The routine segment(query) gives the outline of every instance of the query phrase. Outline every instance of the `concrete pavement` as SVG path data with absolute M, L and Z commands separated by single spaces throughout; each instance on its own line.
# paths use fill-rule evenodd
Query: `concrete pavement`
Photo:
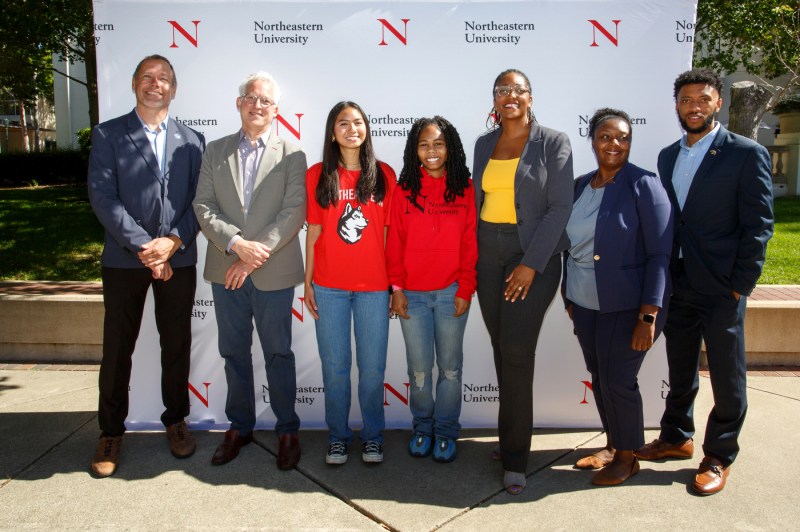
M 459 458 L 449 465 L 410 457 L 405 450 L 409 431 L 388 431 L 383 465 L 364 465 L 354 448 L 346 465 L 337 467 L 324 464 L 326 432 L 301 431 L 303 457 L 296 471 L 282 472 L 275 467 L 276 437 L 270 432 L 256 432 L 256 444 L 245 447 L 238 458 L 225 466 L 211 466 L 210 457 L 221 438 L 220 433 L 197 432 L 198 452 L 184 461 L 170 456 L 164 433 L 129 433 L 124 437 L 120 470 L 111 478 L 94 480 L 87 471 L 99 432 L 96 425 L 97 371 L 0 370 L 0 529 L 206 529 L 589 530 L 792 530 L 800 520 L 797 493 L 799 468 L 793 460 L 796 434 L 800 434 L 800 378 L 767 373 L 752 374 L 748 381 L 750 408 L 741 439 L 742 450 L 722 493 L 708 497 L 695 496 L 686 489 L 702 456 L 686 461 L 642 462 L 641 472 L 620 487 L 600 488 L 590 485 L 591 473 L 571 468 L 577 458 L 603 445 L 606 437 L 598 430 L 535 430 L 526 491 L 515 497 L 503 492 L 501 467 L 487 458 L 496 436 L 493 431 L 465 430 L 459 443 Z M 696 407 L 702 435 L 711 400 L 710 383 L 704 376 Z M 647 442 L 658 434 L 649 429 Z

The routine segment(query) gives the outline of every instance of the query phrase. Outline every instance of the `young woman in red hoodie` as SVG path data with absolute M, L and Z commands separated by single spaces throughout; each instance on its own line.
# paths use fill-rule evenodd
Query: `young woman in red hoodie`
M 400 317 L 406 348 L 410 389 L 410 407 L 413 417 L 414 432 L 409 443 L 411 456 L 422 457 L 432 454 L 435 461 L 450 463 L 457 455 L 456 442 L 460 429 L 463 340 L 471 299 L 476 287 L 477 238 L 474 193 L 461 140 L 452 124 L 440 116 L 419 119 L 411 128 L 404 152 L 404 164 L 392 202 L 386 252 L 389 280 L 392 287 L 391 310 Z M 432 381 L 434 357 L 438 368 L 435 402 Z

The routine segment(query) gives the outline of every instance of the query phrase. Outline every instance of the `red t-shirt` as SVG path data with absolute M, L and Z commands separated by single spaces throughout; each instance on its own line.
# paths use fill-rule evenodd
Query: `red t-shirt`
M 445 178 L 433 178 L 422 169 L 421 191 L 416 200 L 416 204 L 411 202 L 411 193 L 398 187 L 393 196 L 386 250 L 388 272 L 390 283 L 414 291 L 430 291 L 443 289 L 458 281 L 457 296 L 466 300 L 470 299 L 476 287 L 477 238 L 476 225 L 476 210 L 473 185 L 466 189 L 463 197 L 457 196 L 453 203 L 445 203 L 444 194 L 446 190 Z
M 320 162 L 309 168 L 306 177 L 308 200 L 307 218 L 308 224 L 322 225 L 322 231 L 314 246 L 314 263 L 313 282 L 325 287 L 351 291 L 372 291 L 387 290 L 389 285 L 385 259 L 385 227 L 389 225 L 389 215 L 392 193 L 396 185 L 396 175 L 389 165 L 379 162 L 385 176 L 386 192 L 383 202 L 376 202 L 371 199 L 365 204 L 359 203 L 355 189 L 360 172 L 338 168 L 339 180 L 339 202 L 323 209 L 316 199 L 316 188 L 321 174 L 322 166 Z

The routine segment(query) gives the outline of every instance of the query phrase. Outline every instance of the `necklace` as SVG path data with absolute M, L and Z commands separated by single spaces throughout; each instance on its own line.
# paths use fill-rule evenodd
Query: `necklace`
M 601 179 L 599 172 L 597 172 L 591 181 L 591 188 L 596 189 L 601 188 L 608 184 L 613 184 L 615 175 L 605 179 Z

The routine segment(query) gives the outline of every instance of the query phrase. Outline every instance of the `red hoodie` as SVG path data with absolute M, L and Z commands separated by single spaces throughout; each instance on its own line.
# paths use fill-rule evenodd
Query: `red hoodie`
M 389 227 L 386 248 L 387 267 L 390 284 L 414 291 L 430 291 L 443 289 L 455 282 L 459 283 L 456 296 L 469 301 L 476 288 L 476 273 L 475 268 L 477 260 L 476 211 L 473 185 L 466 189 L 463 197 L 457 196 L 453 203 L 446 203 L 444 197 L 446 189 L 445 178 L 433 178 L 422 168 L 421 190 L 414 203 L 410 200 L 411 192 L 397 187 L 392 198 Z

